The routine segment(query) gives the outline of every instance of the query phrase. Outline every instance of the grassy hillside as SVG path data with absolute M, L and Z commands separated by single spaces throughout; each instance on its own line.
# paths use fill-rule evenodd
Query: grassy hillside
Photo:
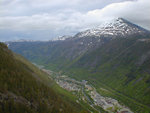
M 21 56 L 13 54 L 7 47 L 4 43 L 0 43 L 0 113 L 66 113 L 87 112 L 82 107 L 74 102 L 71 98 L 67 98 L 69 94 L 64 96 L 64 93 L 58 91 L 56 90 L 60 88 L 55 89 L 55 91 L 53 87 L 56 87 L 56 85 L 53 81 L 49 79 L 47 75 L 45 77 L 45 73 L 41 71 L 23 58 Z M 64 98 L 61 97 L 63 94 Z M 72 96 L 71 93 L 70 96 Z M 42 81 L 45 80 L 44 82 Z
M 87 79 L 91 82 L 93 80 L 95 85 L 99 90 L 100 84 L 103 84 L 112 89 L 117 93 L 123 94 L 124 95 L 129 98 L 134 99 L 127 102 L 123 101 L 131 107 L 134 111 L 142 113 L 143 112 L 149 112 L 150 110 L 150 79 L 150 50 L 150 40 L 145 41 L 141 41 L 136 39 L 124 39 L 118 40 L 118 39 L 112 41 L 101 47 L 89 53 L 88 53 L 82 57 L 76 62 L 70 66 L 71 65 L 67 66 L 65 70 L 70 70 L 70 75 L 77 78 Z M 144 110 L 140 105 L 136 105 L 140 107 L 138 107 L 132 106 L 135 104 L 130 105 L 130 101 L 135 101 L 144 105 Z M 70 69 L 68 68 L 71 67 Z

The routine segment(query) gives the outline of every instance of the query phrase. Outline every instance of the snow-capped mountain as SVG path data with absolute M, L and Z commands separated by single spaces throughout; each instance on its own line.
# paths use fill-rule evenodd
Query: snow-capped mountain
M 55 38 L 51 41 L 57 41 L 61 40 L 62 41 L 72 37 L 73 36 L 69 36 L 65 35 L 64 36 L 60 36 L 56 38 Z
M 75 37 L 81 38 L 80 37 L 94 36 L 99 37 L 103 36 L 104 37 L 113 37 L 111 38 L 118 36 L 125 36 L 137 34 L 137 33 L 140 34 L 147 32 L 149 32 L 143 28 L 140 27 L 122 18 L 118 18 L 116 19 L 112 19 L 111 21 L 103 23 L 103 24 L 96 28 L 91 29 L 78 33 Z

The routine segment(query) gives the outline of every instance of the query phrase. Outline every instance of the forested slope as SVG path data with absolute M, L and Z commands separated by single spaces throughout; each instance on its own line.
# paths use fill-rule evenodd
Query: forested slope
M 49 85 L 43 83 L 47 81 L 43 81 L 44 77 L 46 73 L 42 72 L 38 68 L 34 67 L 30 63 L 20 56 L 13 53 L 9 50 L 5 44 L 1 43 L 0 44 L 0 112 L 3 113 L 54 113 L 64 113 L 83 112 L 81 106 L 77 104 L 70 101 L 63 100 L 60 96 L 60 94 L 56 93 L 58 91 L 54 91 L 54 90 L 51 85 L 56 83 L 51 80 L 47 80 L 50 82 Z M 32 68 L 29 67 L 31 66 Z

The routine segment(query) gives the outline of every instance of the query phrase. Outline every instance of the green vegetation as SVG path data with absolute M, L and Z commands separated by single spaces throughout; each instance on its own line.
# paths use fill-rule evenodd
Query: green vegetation
M 5 44 L 1 43 L 0 44 L 0 113 L 72 113 L 83 112 L 81 113 L 87 112 L 86 110 L 82 108 L 82 106 L 76 103 L 75 102 L 74 100 L 75 96 L 73 99 L 70 97 L 74 97 L 68 93 L 63 91 L 60 87 L 56 86 L 55 82 L 48 78 L 48 75 L 40 70 L 20 56 L 13 53 L 9 50 Z

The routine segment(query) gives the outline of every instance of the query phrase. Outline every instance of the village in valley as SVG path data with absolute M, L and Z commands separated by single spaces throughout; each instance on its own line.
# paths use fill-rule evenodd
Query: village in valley
M 115 99 L 109 97 L 105 97 L 100 94 L 96 89 L 96 88 L 92 86 L 89 82 L 90 81 L 84 80 L 78 81 L 72 78 L 65 75 L 60 74 L 62 73 L 57 73 L 53 71 L 42 68 L 41 67 L 42 71 L 46 72 L 49 76 L 49 78 L 54 80 L 59 86 L 66 90 L 70 92 L 78 98 L 76 101 L 78 103 L 80 103 L 80 101 L 83 101 L 88 104 L 95 110 L 99 113 L 101 113 L 99 108 L 98 107 L 102 108 L 103 110 L 108 112 L 109 113 L 133 113 L 130 109 L 122 104 L 121 104 Z M 103 90 L 107 91 L 107 89 L 101 88 Z M 39 67 L 40 66 L 36 64 L 36 66 L 37 66 Z
M 89 82 L 85 80 L 79 81 L 76 80 L 65 75 L 57 74 L 59 73 L 55 74 L 51 74 L 55 72 L 53 72 L 49 70 L 45 70 L 45 69 L 43 70 L 49 74 L 50 75 L 54 75 L 49 77 L 52 77 L 54 81 L 55 80 L 58 85 L 64 89 L 70 92 L 78 97 L 78 101 L 77 99 L 76 101 L 78 104 L 81 100 L 87 103 L 94 109 L 99 112 L 101 111 L 95 106 L 97 106 L 102 108 L 109 113 L 133 113 L 129 108 L 123 105 L 122 105 L 116 100 L 109 97 L 105 97 L 99 94 L 93 86 L 89 84 Z M 104 89 L 102 90 L 107 90 L 105 89 Z

